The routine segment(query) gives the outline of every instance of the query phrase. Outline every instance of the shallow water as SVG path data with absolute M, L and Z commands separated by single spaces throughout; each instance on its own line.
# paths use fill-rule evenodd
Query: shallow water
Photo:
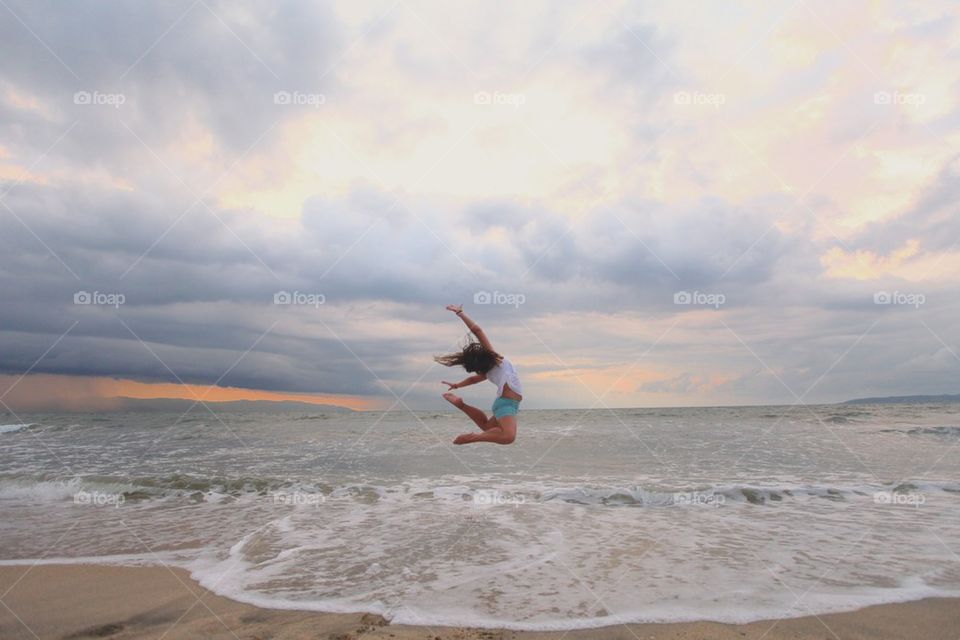
M 515 446 L 448 444 L 468 423 L 455 413 L 266 414 L 209 412 L 201 406 L 186 416 L 160 413 L 33 415 L 0 426 L 0 554 L 5 562 L 74 561 L 135 564 L 165 562 L 186 567 L 206 586 L 223 595 L 266 606 L 334 611 L 373 611 L 403 623 L 477 625 L 536 629 L 590 627 L 616 622 L 708 619 L 735 622 L 780 616 L 796 616 L 935 595 L 960 596 L 960 470 L 955 446 L 960 443 L 960 405 L 873 405 L 853 406 L 651 409 L 523 412 Z

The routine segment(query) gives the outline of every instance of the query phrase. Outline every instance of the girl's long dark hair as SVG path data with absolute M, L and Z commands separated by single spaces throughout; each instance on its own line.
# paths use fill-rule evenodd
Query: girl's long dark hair
M 465 370 L 471 373 L 485 374 L 498 364 L 502 356 L 496 352 L 485 348 L 477 341 L 471 339 L 460 351 L 434 357 L 435 361 L 445 366 L 451 367 L 456 366 L 463 366 Z

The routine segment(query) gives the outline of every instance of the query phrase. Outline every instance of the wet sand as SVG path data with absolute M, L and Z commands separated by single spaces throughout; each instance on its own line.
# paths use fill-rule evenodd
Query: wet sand
M 449 627 L 392 625 L 379 616 L 368 614 L 334 614 L 264 609 L 219 597 L 198 585 L 184 570 L 161 567 L 125 567 L 78 565 L 0 566 L 0 638 L 6 640 L 35 639 L 138 638 L 173 640 L 204 638 L 229 640 L 308 639 L 353 640 L 369 639 L 492 640 L 602 640 L 864 640 L 958 640 L 960 636 L 960 599 L 929 599 L 908 603 L 873 606 L 858 611 L 736 625 L 709 622 L 617 625 L 603 628 L 564 632 L 527 632 Z

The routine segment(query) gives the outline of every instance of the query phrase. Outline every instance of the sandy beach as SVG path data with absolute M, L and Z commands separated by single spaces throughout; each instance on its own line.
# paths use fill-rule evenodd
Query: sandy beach
M 738 625 L 711 623 L 632 624 L 569 632 L 522 632 L 502 630 L 392 625 L 379 616 L 367 614 L 334 614 L 263 609 L 220 597 L 201 587 L 184 570 L 161 567 L 125 567 L 78 565 L 0 566 L 0 602 L 0 637 L 10 640 L 31 639 L 133 638 L 172 639 L 212 638 L 252 640 L 321 638 L 335 640 L 353 640 L 382 638 L 409 639 L 578 639 L 671 640 L 717 639 L 755 640 L 894 639 L 956 640 L 960 625 L 960 599 L 930 599 L 908 603 L 873 606 L 858 611 Z

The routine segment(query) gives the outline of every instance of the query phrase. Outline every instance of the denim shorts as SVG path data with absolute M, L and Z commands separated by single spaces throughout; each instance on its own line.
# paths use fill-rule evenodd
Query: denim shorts
M 506 416 L 514 416 L 518 415 L 520 402 L 514 399 L 507 398 L 501 396 L 496 399 L 492 407 L 494 417 L 498 418 Z

